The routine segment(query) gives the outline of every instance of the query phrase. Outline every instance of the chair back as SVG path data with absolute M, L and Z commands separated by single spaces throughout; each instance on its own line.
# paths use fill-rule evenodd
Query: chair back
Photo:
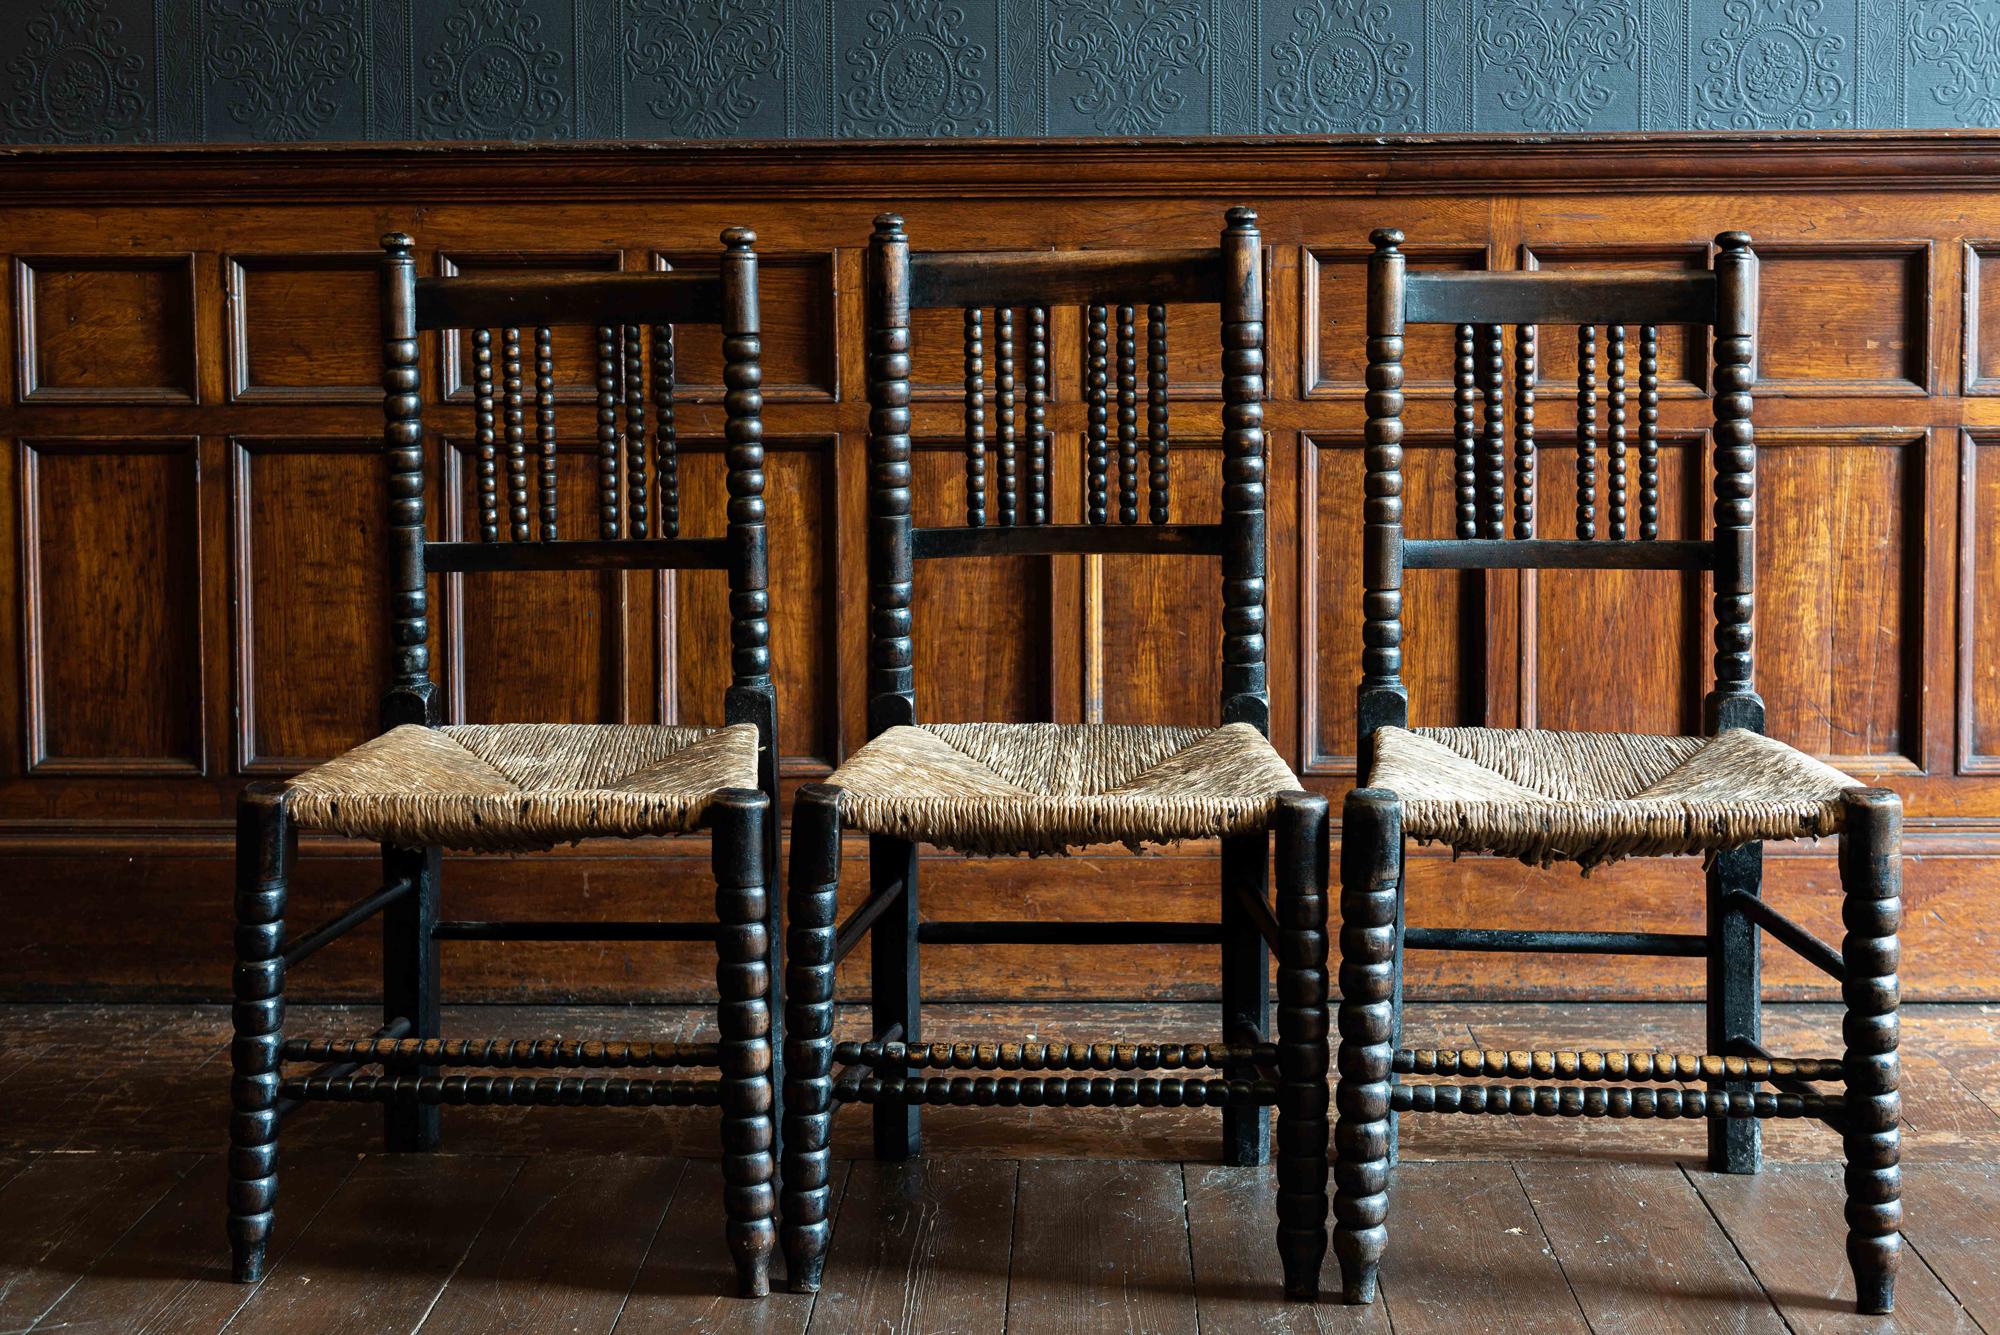
M 717 268 L 710 271 L 417 277 L 412 238 L 399 233 L 383 238 L 382 287 L 384 413 L 390 508 L 388 548 L 393 678 L 384 706 L 384 725 L 440 722 L 439 694 L 429 672 L 428 576 L 457 572 L 488 577 L 515 571 L 714 569 L 727 572 L 733 656 L 724 716 L 759 726 L 765 768 L 774 766 L 775 712 L 770 672 L 759 318 L 755 234 L 745 227 L 725 230 Z M 478 540 L 439 540 L 430 534 L 426 511 L 426 455 L 421 335 L 456 330 L 472 344 Z M 679 535 L 678 444 L 675 426 L 676 324 L 719 324 L 722 346 L 728 503 L 725 537 L 690 540 Z M 596 351 L 597 468 L 591 495 L 565 498 L 558 488 L 554 356 L 556 329 L 588 329 Z M 565 503 L 595 510 L 597 538 L 560 539 L 557 520 Z
M 1401 679 L 1403 572 L 1408 569 L 1649 569 L 1710 571 L 1714 582 L 1714 686 L 1704 701 L 1704 729 L 1763 729 L 1764 711 L 1752 675 L 1755 451 L 1751 419 L 1758 266 L 1747 233 L 1732 231 L 1717 236 L 1709 270 L 1685 273 L 1409 272 L 1397 229 L 1374 231 L 1369 271 L 1365 449 L 1363 675 L 1359 700 L 1359 727 L 1364 775 L 1375 728 L 1407 725 L 1407 695 Z M 1661 325 L 1702 326 L 1711 332 L 1714 488 L 1712 535 L 1698 540 L 1659 540 L 1658 331 Z M 1403 528 L 1404 330 L 1413 323 L 1456 326 L 1455 400 L 1456 532 L 1452 538 L 1407 538 Z M 1577 342 L 1575 536 L 1537 538 L 1536 450 L 1551 434 L 1536 416 L 1535 386 L 1540 325 L 1574 324 Z M 1504 326 L 1515 325 L 1511 457 Z M 1635 422 L 1627 375 L 1631 330 L 1637 329 L 1638 397 Z M 1637 498 L 1628 477 L 1628 454 L 1637 447 Z M 1599 451 L 1607 468 L 1600 498 Z M 1604 394 L 1599 389 L 1600 354 L 1605 367 Z
M 1264 316 L 1260 238 L 1253 209 L 1229 209 L 1218 248 L 1143 250 L 913 253 L 900 216 L 880 215 L 871 238 L 867 274 L 870 625 L 869 734 L 916 721 L 911 603 L 916 563 L 962 556 L 1142 553 L 1221 557 L 1223 587 L 1221 723 L 1246 722 L 1268 731 L 1265 649 Z M 965 524 L 918 529 L 912 520 L 911 312 L 954 307 L 963 313 Z M 1167 317 L 1174 304 L 1219 304 L 1222 365 L 1222 519 L 1216 524 L 1173 523 Z M 1082 524 L 1051 523 L 1050 310 L 1068 303 L 1085 308 L 1082 380 L 1086 417 Z M 1138 311 L 1146 310 L 1145 503 L 1141 522 Z M 989 329 L 994 393 L 991 431 L 987 406 Z M 1025 334 L 1025 388 L 1019 356 Z

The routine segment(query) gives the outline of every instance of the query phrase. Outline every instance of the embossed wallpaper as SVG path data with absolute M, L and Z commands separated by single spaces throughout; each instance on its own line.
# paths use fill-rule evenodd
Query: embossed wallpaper
M 1582 133 L 1645 130 L 2000 126 L 2000 0 L 0 0 L 0 141 L 40 143 L 648 138 L 848 138 L 1380 132 Z

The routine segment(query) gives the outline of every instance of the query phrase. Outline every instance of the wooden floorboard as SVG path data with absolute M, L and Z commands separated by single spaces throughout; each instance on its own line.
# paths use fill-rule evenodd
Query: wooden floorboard
M 1523 1187 L 1511 1164 L 1482 1162 L 1445 1164 L 1404 1162 L 1397 1170 L 1388 1219 L 1388 1241 L 1381 1274 L 1382 1299 L 1397 1335 L 1459 1335 L 1467 1331 L 1582 1332 L 1589 1328 Z
M 1674 1166 L 1595 1165 L 1530 1160 L 1514 1166 L 1570 1288 L 1593 1330 L 1655 1335 L 1682 1331 L 1729 1330 L 1751 1335 L 1784 1335 L 1786 1326 L 1727 1234 L 1682 1172 Z
M 260 1287 L 229 1283 L 222 1216 L 227 1010 L 211 1006 L 21 1006 L 0 1012 L 0 1331 L 428 1330 L 720 1331 L 826 1335 L 847 1330 L 1418 1332 L 1436 1330 L 2000 1331 L 2000 1006 L 1908 1007 L 1903 1030 L 1907 1239 L 1895 1322 L 1855 1317 L 1843 1248 L 1838 1139 L 1810 1123 L 1767 1123 L 1770 1167 L 1756 1178 L 1708 1174 L 1701 1123 L 1439 1116 L 1406 1118 L 1381 1301 L 1365 1310 L 1281 1299 L 1271 1170 L 1220 1168 L 1218 1120 L 1212 1110 L 925 1109 L 925 1159 L 902 1166 L 871 1161 L 866 1108 L 845 1108 L 836 1119 L 832 1245 L 822 1293 L 737 1300 L 723 1236 L 716 1110 L 446 1109 L 443 1154 L 383 1156 L 378 1108 L 313 1104 L 285 1123 L 270 1276 Z M 1411 1005 L 1406 1046 L 1700 1048 L 1700 1015 L 1683 1005 Z M 1183 1039 L 1208 1033 L 1213 1006 L 938 1006 L 925 1017 L 940 1038 Z M 448 1007 L 450 1036 L 684 1039 L 714 1032 L 704 1007 Z M 1800 1056 L 1838 1051 L 1839 1013 L 1828 1007 L 1771 1007 L 1767 1045 Z M 291 1034 L 365 1034 L 377 1021 L 372 1007 L 295 1008 Z M 858 1034 L 867 1012 L 847 1006 L 839 1028 Z M 1330 1257 L 1323 1289 L 1338 1292 Z
M 1178 1164 L 1089 1161 L 1029 1161 L 1022 1165 L 1016 1205 L 1006 1327 L 1010 1335 L 1085 1335 L 1097 1332 L 1145 1331 L 1152 1335 L 1174 1335 L 1198 1330 L 1181 1172 Z
M 937 1158 L 900 1164 L 856 1163 L 849 1172 L 822 1285 L 809 1322 L 812 1335 L 840 1335 L 853 1331 L 894 1331 L 917 1335 L 1005 1329 L 1019 1165 L 1014 1159 Z
M 119 1242 L 175 1185 L 196 1161 L 186 1153 L 130 1153 L 38 1155 L 0 1188 L 0 1332 L 28 1330 L 70 1291 L 79 1277 Z
M 1889 1335 L 1894 1331 L 1971 1335 L 1980 1329 L 1911 1246 L 1905 1247 L 1897 1284 L 1897 1314 L 1864 1318 L 1853 1311 L 1855 1284 L 1844 1253 L 1846 1229 L 1840 1168 L 1831 1164 L 1773 1164 L 1757 1175 L 1728 1175 L 1690 1167 L 1685 1173 L 1796 1335 Z
M 524 1165 L 515 1157 L 431 1154 L 375 1157 L 360 1163 L 230 1323 L 230 1329 L 252 1331 L 368 1332 L 416 1330 L 458 1270 L 486 1222 Z

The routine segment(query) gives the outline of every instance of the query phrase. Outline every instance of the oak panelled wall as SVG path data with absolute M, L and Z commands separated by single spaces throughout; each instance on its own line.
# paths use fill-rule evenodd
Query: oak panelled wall
M 219 996 L 227 992 L 229 817 L 245 776 L 290 773 L 371 733 L 385 664 L 374 244 L 384 230 L 411 231 L 427 273 L 700 262 L 725 224 L 755 226 L 763 265 L 773 644 L 787 785 L 825 773 L 864 735 L 862 255 L 873 213 L 896 206 L 920 250 L 1211 244 L 1227 204 L 1259 206 L 1269 280 L 1272 736 L 1310 785 L 1333 794 L 1352 783 L 1357 664 L 1363 264 L 1370 227 L 1401 226 L 1416 267 L 1702 267 L 1715 231 L 1749 229 L 1761 255 L 1758 678 L 1777 735 L 1904 795 L 1909 815 L 1904 984 L 1914 998 L 2000 997 L 2000 215 L 2000 134 L 1493 141 L 1239 141 L 773 146 L 0 152 L 0 231 L 9 265 L 0 482 L 14 534 L 0 549 L 0 871 L 7 908 L 0 995 Z M 952 562 L 914 608 L 919 655 L 957 667 L 919 678 L 924 718 L 1212 722 L 1218 575 L 1124 555 Z M 1411 581 L 1409 683 L 1418 722 L 1677 731 L 1698 726 L 1708 599 L 1693 573 L 1431 572 Z M 712 637 L 719 575 L 586 572 L 487 583 L 442 576 L 434 653 L 453 719 L 710 722 L 728 647 Z M 1613 866 L 1590 876 L 1420 853 L 1409 869 L 1413 921 L 1698 931 L 1701 876 L 1690 861 Z M 453 863 L 446 890 L 460 917 L 694 917 L 711 894 L 705 846 L 658 840 Z M 931 911 L 957 917 L 1185 918 L 1214 911 L 1210 846 L 1133 859 L 1121 851 L 1057 862 L 942 860 L 925 881 Z M 454 945 L 445 965 L 458 998 L 688 998 L 713 987 L 701 946 Z M 932 997 L 1200 997 L 1215 986 L 1208 952 L 1151 946 L 1050 961 L 1030 948 L 933 948 L 925 961 Z M 1413 994 L 1673 996 L 1700 985 L 1686 962 L 1414 955 Z M 1705 345 L 1672 329 L 1661 334 L 1662 537 L 1693 536 L 1706 524 Z M 1409 516 L 1417 536 L 1449 535 L 1453 508 L 1449 329 L 1410 338 Z M 914 340 L 919 523 L 951 522 L 962 407 L 955 312 Z M 1194 311 L 1174 323 L 1174 492 L 1212 496 L 1220 418 L 1214 338 Z M 683 337 L 683 519 L 692 537 L 721 531 L 719 374 L 698 334 Z M 469 349 L 446 343 L 424 365 L 433 398 L 432 513 L 454 538 L 471 508 Z M 1544 339 L 1537 397 L 1542 531 L 1568 531 L 1575 349 Z M 1052 518 L 1074 523 L 1081 501 L 1080 312 L 1052 311 Z M 1837 932 L 1832 847 L 1774 848 L 1767 890 L 1794 917 Z M 584 482 L 594 451 L 589 349 L 557 345 L 559 465 Z M 309 839 L 295 894 L 309 920 L 373 857 L 355 843 Z M 313 981 L 335 993 L 369 985 L 373 950 L 353 941 Z M 1766 978 L 1776 994 L 1807 994 L 1816 980 L 1774 951 Z

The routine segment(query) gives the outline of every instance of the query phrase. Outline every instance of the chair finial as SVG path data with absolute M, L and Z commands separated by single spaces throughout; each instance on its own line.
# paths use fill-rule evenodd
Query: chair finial
M 1405 238 L 1402 230 L 1395 228 L 1377 228 L 1370 233 L 1370 241 L 1379 251 L 1393 251 L 1402 244 Z

